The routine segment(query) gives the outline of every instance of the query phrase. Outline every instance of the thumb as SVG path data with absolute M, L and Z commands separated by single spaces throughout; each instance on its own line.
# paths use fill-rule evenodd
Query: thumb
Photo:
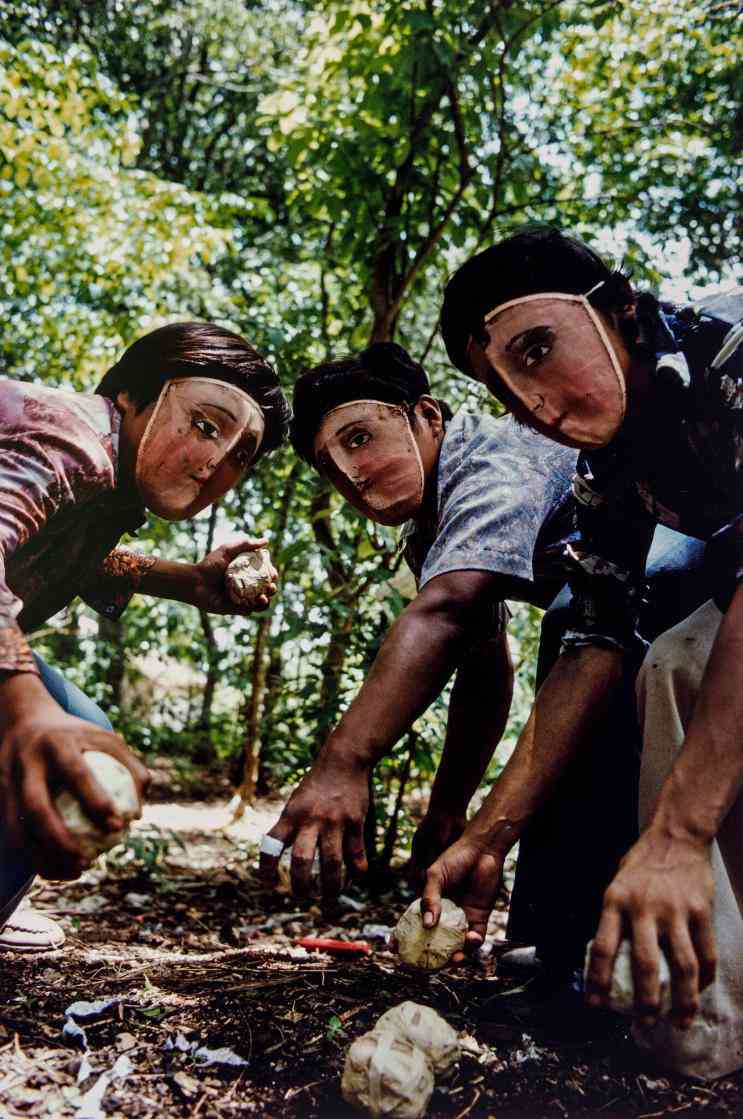
M 228 563 L 239 555 L 252 551 L 256 551 L 264 547 L 268 544 L 268 538 L 262 537 L 256 540 L 245 538 L 231 544 L 227 544 L 223 545 L 223 554 Z
M 425 928 L 433 928 L 438 923 L 441 912 L 441 874 L 434 866 L 428 871 L 421 903 L 422 922 Z

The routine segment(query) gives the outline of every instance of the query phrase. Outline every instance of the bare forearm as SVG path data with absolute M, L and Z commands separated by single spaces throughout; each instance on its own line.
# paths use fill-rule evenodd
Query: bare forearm
M 142 572 L 138 589 L 141 593 L 155 597 L 190 603 L 192 599 L 197 577 L 196 565 L 170 561 L 157 557 L 149 568 Z
M 662 829 L 671 837 L 690 837 L 707 841 L 714 839 L 743 786 L 743 636 L 743 584 L 738 589 L 723 619 L 712 650 L 683 748 L 660 794 L 650 826 Z
M 503 734 L 508 719 L 513 691 L 513 671 L 505 633 L 482 650 L 482 657 L 477 660 L 471 659 L 459 667 L 450 700 L 446 739 L 430 798 L 429 813 L 464 817 L 471 799 L 481 782 Z
M 594 646 L 564 654 L 558 661 L 540 690 L 533 709 L 512 756 L 490 794 L 468 826 L 467 832 L 473 842 L 489 850 L 507 851 L 519 837 L 528 821 L 546 799 L 565 767 L 585 744 L 598 722 L 605 713 L 622 676 L 622 653 Z
M 31 713 L 48 708 L 55 708 L 56 704 L 42 683 L 38 676 L 24 672 L 0 674 L 0 737 L 14 724 Z
M 456 666 L 463 630 L 461 625 L 446 613 L 426 612 L 415 609 L 413 604 L 398 618 L 386 638 L 363 686 L 324 747 L 324 752 L 348 754 L 352 750 L 360 764 L 370 767 L 383 757 L 439 694 Z

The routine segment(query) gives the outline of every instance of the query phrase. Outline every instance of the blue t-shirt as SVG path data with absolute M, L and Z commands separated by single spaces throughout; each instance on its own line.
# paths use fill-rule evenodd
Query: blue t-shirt
M 497 417 L 461 410 L 447 425 L 438 460 L 435 511 L 415 522 L 409 522 L 404 531 L 404 555 L 421 588 L 438 575 L 457 570 L 484 570 L 509 580 L 508 597 L 546 607 L 565 581 L 563 549 L 573 535 L 572 481 L 577 454 L 516 423 L 511 416 Z

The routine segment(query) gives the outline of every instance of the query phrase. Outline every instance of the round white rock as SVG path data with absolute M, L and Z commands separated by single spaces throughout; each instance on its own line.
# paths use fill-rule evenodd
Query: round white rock
M 127 824 L 132 820 L 141 816 L 141 808 L 133 778 L 127 768 L 113 756 L 99 751 L 85 751 L 82 757 L 96 781 L 112 801 L 115 807 Z M 93 860 L 102 852 L 111 848 L 122 841 L 126 833 L 126 828 L 118 832 L 105 832 L 99 829 L 84 812 L 80 803 L 70 791 L 64 790 L 55 798 L 54 805 L 65 826 L 77 841 L 86 859 Z
M 432 1008 L 408 1000 L 392 1008 L 381 1015 L 371 1033 L 389 1032 L 408 1041 L 424 1052 L 436 1075 L 445 1075 L 450 1072 L 461 1056 L 461 1046 L 456 1031 Z
M 341 1084 L 342 1097 L 354 1107 L 369 1111 L 372 1116 L 394 1116 L 398 1119 L 420 1119 L 424 1116 L 433 1091 L 434 1079 L 432 1068 L 424 1053 L 409 1041 L 390 1032 L 366 1033 L 352 1044 L 347 1053 Z
M 626 939 L 621 942 L 616 956 L 609 993 L 609 1007 L 617 1013 L 629 1015 L 634 1014 L 634 981 L 633 977 L 631 943 Z M 671 978 L 669 966 L 663 952 L 661 950 L 659 966 L 660 996 L 660 1016 L 668 1015 L 672 1007 Z M 587 971 L 593 940 L 587 946 L 584 976 Z
M 421 914 L 421 899 L 416 899 L 400 918 L 393 934 L 397 942 L 400 957 L 406 964 L 427 971 L 433 971 L 444 967 L 455 953 L 464 947 L 467 922 L 464 911 L 449 899 L 441 898 L 441 913 L 438 924 L 430 929 L 424 927 Z
M 229 596 L 237 605 L 254 606 L 261 595 L 265 594 L 270 584 L 277 580 L 277 573 L 267 548 L 262 548 L 255 551 L 241 554 L 230 563 L 225 573 L 225 580 Z

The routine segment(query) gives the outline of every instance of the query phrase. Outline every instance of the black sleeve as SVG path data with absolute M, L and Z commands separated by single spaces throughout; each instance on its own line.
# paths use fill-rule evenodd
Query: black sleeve
M 572 592 L 570 623 L 563 639 L 563 650 L 595 644 L 634 652 L 643 643 L 637 632 L 638 619 L 645 588 L 645 566 L 655 527 L 655 521 L 645 507 L 631 480 L 616 477 L 604 488 L 581 461 L 574 482 L 578 534 L 577 543 L 568 545 L 566 551 L 569 584 Z

